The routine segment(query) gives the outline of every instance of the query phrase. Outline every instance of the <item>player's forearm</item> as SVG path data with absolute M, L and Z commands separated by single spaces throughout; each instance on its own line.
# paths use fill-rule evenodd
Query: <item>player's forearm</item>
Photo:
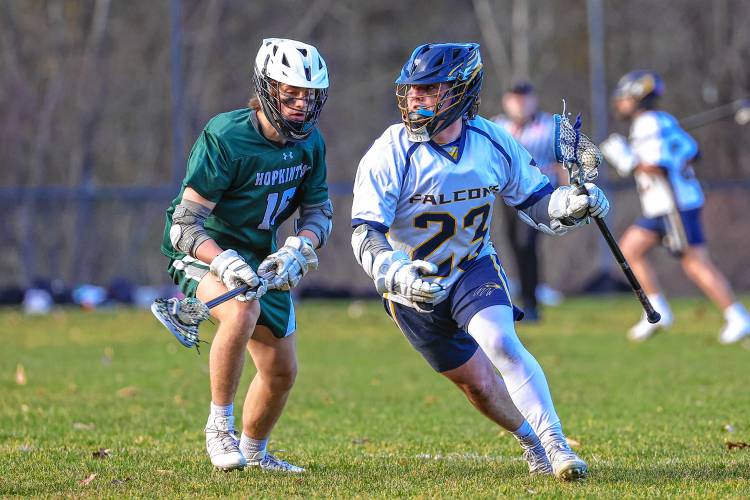
M 549 233 L 544 228 L 550 228 L 551 224 L 551 218 L 549 214 L 549 206 L 551 197 L 551 193 L 540 199 L 534 204 L 519 211 L 519 216 L 524 222 L 541 231 L 550 234 L 555 234 L 553 233 Z
M 376 270 L 374 268 L 377 256 L 384 252 L 392 252 L 393 248 L 388 241 L 385 234 L 366 224 L 361 224 L 355 228 L 352 237 L 352 248 L 357 261 L 371 278 L 374 278 Z
M 297 234 L 297 236 L 302 237 L 306 237 L 311 241 L 314 248 L 320 248 L 320 241 L 316 233 L 310 230 L 306 229 L 301 229 Z
M 315 248 L 319 248 L 325 245 L 332 231 L 333 206 L 329 198 L 326 202 L 315 204 L 302 204 L 299 209 L 300 217 L 295 220 L 294 226 L 295 230 L 299 236 L 305 236 L 301 233 L 304 231 L 308 234 L 313 234 L 315 238 L 310 238 L 313 242 Z
M 223 249 L 212 239 L 208 239 L 202 243 L 198 246 L 193 257 L 205 263 L 210 264 L 214 258 L 223 252 Z

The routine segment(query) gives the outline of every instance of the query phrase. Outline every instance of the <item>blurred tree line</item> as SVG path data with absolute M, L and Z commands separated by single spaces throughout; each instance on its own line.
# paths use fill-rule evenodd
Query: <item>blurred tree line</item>
M 482 44 L 486 73 L 481 112 L 486 116 L 497 114 L 501 92 L 516 78 L 532 78 L 548 111 L 559 111 L 564 96 L 570 110 L 583 112 L 585 125 L 590 113 L 587 1 L 455 0 L 361 2 L 353 0 L 275 0 L 271 1 L 207 0 L 114 1 L 110 0 L 0 0 L 0 208 L 3 212 L 3 237 L 12 251 L 0 253 L 0 285 L 26 284 L 35 276 L 104 283 L 119 275 L 141 283 L 166 282 L 165 260 L 159 252 L 165 207 L 176 193 L 190 145 L 208 119 L 219 112 L 244 106 L 249 96 L 252 61 L 262 38 L 275 36 L 299 39 L 316 44 L 329 65 L 331 93 L 320 123 L 328 144 L 329 179 L 337 212 L 335 236 L 324 254 L 321 269 L 308 283 L 341 287 L 357 275 L 357 286 L 368 286 L 349 254 L 350 190 L 359 158 L 386 126 L 397 121 L 393 81 L 414 46 L 430 41 L 477 41 Z M 750 2 L 743 0 L 604 0 L 603 23 L 607 89 L 625 72 L 638 67 L 658 70 L 668 85 L 663 107 L 680 118 L 750 93 Z M 706 221 L 723 221 L 708 233 L 719 253 L 720 263 L 740 287 L 750 287 L 750 275 L 736 256 L 749 241 L 750 225 L 737 214 L 749 211 L 747 184 L 733 181 L 750 178 L 750 132 L 728 120 L 694 131 L 704 151 L 698 177 L 708 181 L 732 181 L 729 188 L 709 192 Z M 583 236 L 564 239 L 548 257 L 548 278 L 564 289 L 574 289 L 588 274 L 585 262 L 596 250 L 594 230 Z M 618 234 L 637 212 L 635 197 L 629 190 L 614 192 L 614 224 Z M 610 121 L 610 130 L 625 132 L 624 125 Z M 736 223 L 739 230 L 726 235 L 721 229 Z

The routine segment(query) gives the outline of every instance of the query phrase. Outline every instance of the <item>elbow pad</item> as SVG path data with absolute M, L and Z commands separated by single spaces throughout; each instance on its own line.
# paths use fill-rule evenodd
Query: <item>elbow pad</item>
M 172 225 L 169 232 L 170 240 L 175 249 L 188 255 L 195 257 L 195 252 L 200 245 L 207 240 L 211 239 L 204 229 L 204 224 L 206 219 L 211 213 L 210 209 L 196 202 L 183 199 L 175 208 L 172 218 Z
M 329 199 L 322 203 L 314 205 L 301 205 L 299 210 L 300 216 L 294 223 L 295 232 L 298 233 L 304 229 L 311 231 L 316 235 L 319 241 L 319 248 L 324 246 L 332 231 L 333 204 Z

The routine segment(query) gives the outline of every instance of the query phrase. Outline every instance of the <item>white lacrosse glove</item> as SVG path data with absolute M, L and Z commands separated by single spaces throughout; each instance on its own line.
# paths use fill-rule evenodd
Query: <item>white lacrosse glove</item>
M 637 159 L 631 150 L 628 143 L 627 139 L 623 136 L 619 134 L 611 134 L 600 146 L 601 152 L 609 164 L 613 166 L 620 176 L 625 177 L 631 174 L 637 163 Z
M 386 293 L 395 301 L 422 311 L 428 311 L 432 308 L 418 305 L 420 304 L 433 305 L 439 303 L 449 291 L 438 283 L 422 278 L 422 274 L 435 274 L 438 269 L 437 265 L 423 260 L 411 261 L 403 251 L 387 251 L 379 253 L 374 264 L 375 274 L 374 279 L 377 291 L 382 295 Z
M 237 300 L 242 302 L 261 298 L 267 290 L 267 284 L 265 280 L 260 278 L 235 250 L 230 250 L 224 251 L 213 259 L 210 264 L 210 271 L 230 290 L 246 285 L 250 287 L 249 291 L 236 297 Z
M 318 269 L 318 259 L 311 240 L 305 237 L 292 236 L 287 238 L 284 245 L 276 252 L 265 258 L 258 268 L 258 272 L 263 278 L 268 280 L 270 289 L 287 290 L 296 286 L 305 274 L 311 270 Z
M 578 193 L 579 189 L 577 186 L 561 186 L 554 190 L 550 198 L 548 209 L 548 214 L 551 220 L 551 227 L 556 233 L 563 234 L 568 230 L 589 223 L 589 216 L 604 218 L 609 210 L 609 203 L 603 191 L 592 183 L 585 183 L 584 185 L 588 194 Z

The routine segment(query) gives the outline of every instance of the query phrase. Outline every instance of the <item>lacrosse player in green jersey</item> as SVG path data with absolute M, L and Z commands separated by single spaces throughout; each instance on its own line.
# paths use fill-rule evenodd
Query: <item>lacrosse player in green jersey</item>
M 170 258 L 168 272 L 187 296 L 195 296 L 205 302 L 237 287 L 248 285 L 250 291 L 211 309 L 220 324 L 210 348 L 209 368 L 211 397 L 210 415 L 205 429 L 207 451 L 214 466 L 227 471 L 255 465 L 263 469 L 299 473 L 305 470 L 272 456 L 267 450 L 268 438 L 283 409 L 295 379 L 297 368 L 295 340 L 296 321 L 290 291 L 308 271 L 318 268 L 316 249 L 324 245 L 331 232 L 333 211 L 326 182 L 325 143 L 315 125 L 327 98 L 328 78 L 326 65 L 314 46 L 287 39 L 264 39 L 255 60 L 253 82 L 256 95 L 250 100 L 249 107 L 217 115 L 209 121 L 191 150 L 181 191 L 168 210 L 162 252 Z M 258 370 L 247 392 L 242 413 L 242 436 L 238 443 L 234 433 L 233 404 L 244 362 L 246 348 Z M 277 250 L 276 239 L 278 226 L 298 210 L 294 235 L 287 238 L 283 246 Z

